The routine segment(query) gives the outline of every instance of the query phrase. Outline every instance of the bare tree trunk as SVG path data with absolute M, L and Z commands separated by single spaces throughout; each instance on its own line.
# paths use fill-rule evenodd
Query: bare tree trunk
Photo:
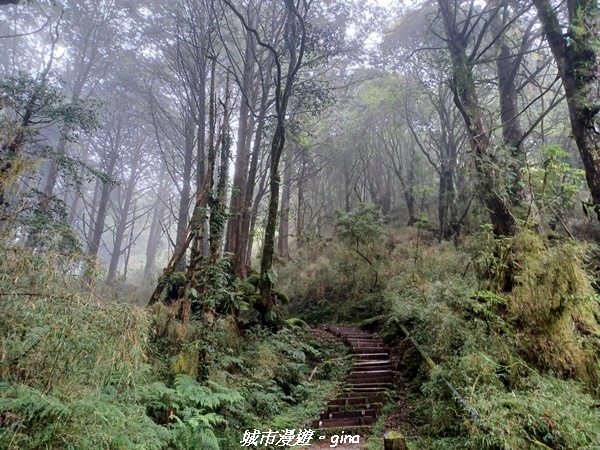
M 297 196 L 297 210 L 296 233 L 296 248 L 299 249 L 304 245 L 303 237 L 305 216 L 304 199 L 304 178 L 306 174 L 307 163 L 306 150 L 302 147 L 300 157 L 300 168 L 298 177 Z
M 138 175 L 138 169 L 141 155 L 139 154 L 133 156 L 131 164 L 131 171 L 126 188 L 123 204 L 119 212 L 119 220 L 114 239 L 114 243 L 108 270 L 107 279 L 107 283 L 113 282 L 116 276 L 118 265 L 122 251 L 122 246 L 128 224 L 128 218 Z
M 102 235 L 104 230 L 104 226 L 108 209 L 108 203 L 110 195 L 113 189 L 114 185 L 109 182 L 100 181 L 102 187 L 100 189 L 100 196 L 95 218 L 90 221 L 90 238 L 88 242 L 88 253 L 93 256 L 97 256 L 99 249 Z M 116 141 L 115 147 L 111 149 L 107 166 L 106 174 L 112 178 L 114 173 L 121 141 L 121 131 L 119 127 L 115 141 Z
M 144 271 L 144 278 L 149 278 L 152 274 L 154 268 L 162 231 L 161 222 L 164 217 L 166 207 L 161 197 L 165 188 L 167 180 L 167 170 L 163 167 L 160 173 L 156 199 L 154 207 L 152 209 L 152 216 L 146 248 Z
M 456 195 L 454 183 L 455 170 L 458 151 L 458 145 L 452 119 L 445 100 L 448 99 L 441 87 L 440 91 L 438 113 L 440 121 L 441 134 L 439 146 L 440 148 L 440 163 L 438 168 L 439 178 L 439 188 L 438 209 L 440 225 L 440 237 L 446 240 L 451 238 L 459 232 L 460 225 L 456 216 Z
M 278 253 L 283 259 L 290 260 L 289 237 L 289 229 L 290 219 L 289 221 L 292 176 L 293 162 L 293 156 L 292 152 L 289 152 L 286 158 L 284 170 L 283 189 L 281 198 L 280 219 L 278 241 Z
M 182 187 L 179 200 L 176 245 L 180 245 L 186 238 L 186 230 L 188 222 L 190 201 L 191 197 L 191 181 L 194 153 L 194 128 L 193 117 L 190 115 L 187 120 L 185 128 L 185 144 L 184 165 L 182 173 Z M 177 264 L 176 271 L 182 272 L 185 271 L 186 258 L 182 258 Z
M 127 279 L 129 263 L 130 262 L 131 250 L 133 246 L 134 235 L 135 223 L 135 216 L 130 225 L 130 231 L 129 236 L 127 241 L 126 252 L 124 261 L 123 274 L 122 278 L 124 282 Z M 136 209 L 134 201 L 133 212 L 135 214 Z
M 260 152 L 263 138 L 268 102 L 268 97 L 269 91 L 268 87 L 263 86 L 258 117 L 257 126 L 254 135 L 254 139 L 247 182 L 244 191 L 244 202 L 242 212 L 242 217 L 240 227 L 238 250 L 235 255 L 235 265 L 236 275 L 244 279 L 247 275 L 247 268 L 250 264 L 252 245 L 250 234 L 253 229 L 253 204 Z
M 165 207 L 159 199 L 156 205 L 153 209 L 152 218 L 146 250 L 146 257 L 144 269 L 144 278 L 150 277 L 154 268 L 158 248 L 160 241 L 160 237 L 162 232 L 160 222 L 164 215 Z
M 242 97 L 240 102 L 236 157 L 229 211 L 231 216 L 227 227 L 226 252 L 237 254 L 240 250 L 240 242 L 241 226 L 243 218 L 243 204 L 245 199 L 244 192 L 247 186 L 248 168 L 250 160 L 251 130 L 250 110 L 249 103 L 251 99 L 250 92 L 252 88 L 254 71 L 253 42 L 251 32 L 246 31 L 246 43 L 241 91 Z M 239 272 L 238 267 L 235 272 Z
M 498 35 L 495 40 L 495 45 L 498 52 L 496 63 L 498 78 L 498 86 L 500 101 L 500 114 L 502 125 L 503 144 L 507 148 L 510 160 L 508 164 L 509 170 L 507 186 L 508 193 L 514 204 L 520 204 L 524 197 L 524 191 L 521 185 L 521 170 L 526 166 L 525 154 L 521 148 L 523 133 L 519 117 L 519 111 L 517 103 L 518 98 L 517 93 L 516 78 L 527 43 L 530 28 L 523 37 L 522 48 L 518 55 L 513 56 L 510 48 L 507 43 L 504 28 L 509 19 L 509 10 L 505 0 L 500 0 L 498 7 L 503 11 L 502 18 L 500 13 L 496 14 L 493 21 L 495 30 Z

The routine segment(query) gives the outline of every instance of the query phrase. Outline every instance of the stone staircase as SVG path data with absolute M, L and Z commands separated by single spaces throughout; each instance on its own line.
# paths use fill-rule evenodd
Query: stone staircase
M 391 388 L 394 375 L 392 370 L 391 351 L 389 347 L 385 345 L 381 339 L 375 337 L 371 334 L 357 329 L 333 325 L 326 325 L 324 329 L 344 340 L 349 346 L 354 356 L 353 369 L 347 380 L 347 386 L 341 394 L 335 399 L 330 401 L 325 412 L 323 412 L 318 420 L 313 421 L 313 429 L 327 429 L 368 427 L 376 422 L 381 407 L 387 398 L 387 390 Z

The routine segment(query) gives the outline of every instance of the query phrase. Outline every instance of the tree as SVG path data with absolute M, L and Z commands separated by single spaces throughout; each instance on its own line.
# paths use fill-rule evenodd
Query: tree
M 566 96 L 572 133 L 582 159 L 585 170 L 587 183 L 590 190 L 594 209 L 600 221 L 600 56 L 600 6 L 596 0 L 574 0 L 555 6 L 551 0 L 533 0 L 542 27 L 556 63 Z M 566 18 L 566 24 L 561 24 L 560 18 Z M 559 8 L 567 9 L 563 14 Z
M 53 223 L 65 222 L 64 204 L 56 198 L 45 196 L 40 192 L 28 188 L 24 190 L 16 187 L 23 174 L 33 171 L 31 164 L 53 151 L 50 138 L 43 133 L 54 130 L 65 140 L 76 140 L 79 132 L 90 132 L 97 127 L 96 110 L 83 102 L 67 102 L 65 96 L 61 93 L 57 82 L 50 77 L 51 57 L 44 71 L 35 78 L 23 73 L 15 77 L 6 77 L 0 81 L 0 91 L 3 95 L 3 119 L 0 126 L 2 143 L 0 155 L 0 226 L 6 229 L 9 223 L 22 224 L 24 217 L 36 224 L 37 233 L 41 232 L 40 224 L 52 228 Z M 79 186 L 80 182 L 76 174 L 80 164 L 72 159 L 66 159 L 62 162 L 68 169 L 72 177 L 69 182 Z
M 250 25 L 241 11 L 239 6 L 234 6 L 230 0 L 221 0 L 236 16 L 247 31 L 253 35 L 259 45 L 269 51 L 272 56 L 275 67 L 274 83 L 275 89 L 275 128 L 271 142 L 269 176 L 269 202 L 261 261 L 260 278 L 261 304 L 259 308 L 262 324 L 274 324 L 276 321 L 272 291 L 274 280 L 272 269 L 275 250 L 275 237 L 279 204 L 279 193 L 280 185 L 279 164 L 285 145 L 285 136 L 287 113 L 289 102 L 293 94 L 294 83 L 302 64 L 307 42 L 308 32 L 306 25 L 306 20 L 310 4 L 307 0 L 303 0 L 297 3 L 292 0 L 285 0 L 283 13 L 285 18 L 283 38 L 283 46 L 278 49 L 278 43 L 272 42 L 265 42 L 258 30 Z
M 498 162 L 492 151 L 491 134 L 484 111 L 479 102 L 473 70 L 474 59 L 479 53 L 485 27 L 478 35 L 474 35 L 475 26 L 471 23 L 477 5 L 473 2 L 467 5 L 467 12 L 463 11 L 462 4 L 455 0 L 437 0 L 446 35 L 446 44 L 450 54 L 452 69 L 452 86 L 455 104 L 463 117 L 478 176 L 478 194 L 489 211 L 495 234 L 499 236 L 513 236 L 518 228 L 511 201 L 502 182 L 503 177 L 499 170 Z M 469 43 L 474 46 L 469 49 Z M 496 14 L 497 10 L 490 13 Z

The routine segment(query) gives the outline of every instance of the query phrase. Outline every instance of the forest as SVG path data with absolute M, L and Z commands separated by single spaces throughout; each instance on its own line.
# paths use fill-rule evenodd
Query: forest
M 0 449 L 150 449 L 331 448 L 363 450 L 452 450 L 600 449 L 600 6 L 597 0 L 199 0 L 0 0 Z M 376 406 L 366 398 L 358 428 L 315 427 L 335 417 L 354 417 L 348 405 L 359 368 L 380 364 L 391 369 L 379 372 Z M 360 346 L 384 350 L 386 361 L 361 361 Z M 329 405 L 342 395 L 347 399 L 331 414 Z

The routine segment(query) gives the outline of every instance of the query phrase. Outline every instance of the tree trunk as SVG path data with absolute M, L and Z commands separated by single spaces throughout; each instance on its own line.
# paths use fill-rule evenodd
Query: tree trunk
M 472 68 L 472 62 L 467 56 L 465 31 L 460 31 L 456 11 L 457 5 L 452 6 L 453 0 L 438 0 L 447 38 L 446 42 L 451 56 L 453 75 L 452 85 L 455 102 L 464 120 L 470 146 L 473 153 L 478 177 L 478 194 L 489 211 L 494 233 L 498 236 L 513 236 L 517 230 L 517 222 L 514 216 L 510 199 L 505 195 L 502 183 L 502 175 L 499 171 L 497 163 L 491 152 L 490 132 L 485 122 L 485 116 L 478 99 Z
M 453 213 L 455 194 L 454 190 L 453 173 L 446 165 L 442 164 L 440 176 L 439 189 L 438 209 L 440 225 L 440 238 L 446 240 L 451 239 L 455 232 L 453 220 L 455 215 Z
M 209 106 L 209 128 L 207 160 L 207 172 L 203 179 L 203 183 L 196 193 L 191 219 L 184 232 L 184 238 L 176 247 L 168 263 L 158 281 L 147 306 L 151 306 L 160 300 L 164 290 L 167 285 L 172 274 L 182 265 L 181 263 L 189 246 L 194 241 L 192 246 L 191 259 L 187 272 L 188 284 L 194 279 L 194 271 L 197 263 L 197 259 L 201 254 L 201 243 L 206 241 L 203 237 L 206 220 L 205 205 L 209 190 L 211 190 L 214 183 L 215 148 L 214 144 L 215 124 L 215 108 L 214 103 L 216 59 L 213 59 L 211 69 L 211 84 Z M 184 318 L 189 316 L 191 309 L 190 303 L 187 299 L 182 307 Z M 183 266 L 185 267 L 185 260 Z
M 129 236 L 127 242 L 126 250 L 123 268 L 123 274 L 122 278 L 125 282 L 127 278 L 130 259 L 132 246 L 133 246 L 134 235 L 135 223 L 135 217 L 131 223 Z M 132 210 L 133 208 L 134 215 L 136 210 L 135 201 Z
M 274 300 L 272 296 L 273 279 L 270 275 L 272 269 L 275 250 L 275 236 L 277 225 L 277 219 L 279 208 L 279 193 L 281 180 L 278 170 L 279 162 L 285 143 L 285 132 L 283 120 L 279 120 L 273 138 L 271 148 L 271 161 L 269 173 L 269 201 L 260 268 L 261 270 L 260 286 L 261 298 L 261 320 L 262 324 L 273 323 L 275 318 L 271 316 L 274 306 Z
M 267 187 L 266 184 L 267 179 L 266 175 L 261 177 L 257 191 L 254 197 L 252 207 L 249 216 L 249 229 L 246 258 L 246 265 L 251 267 L 251 261 L 252 253 L 254 246 L 254 238 L 256 234 L 256 225 L 258 218 L 258 210 L 261 202 L 266 192 Z
M 98 255 L 102 234 L 103 234 L 105 221 L 108 209 L 108 203 L 110 195 L 113 189 L 114 185 L 108 182 L 101 182 L 100 196 L 95 219 L 90 224 L 90 237 L 88 244 L 88 253 L 92 256 L 96 256 Z M 109 177 L 113 177 L 120 147 L 120 128 L 117 133 L 115 148 L 110 149 L 109 161 L 108 161 L 106 173 Z
M 187 120 L 185 130 L 185 145 L 184 162 L 182 174 L 182 187 L 180 194 L 178 213 L 177 226 L 176 245 L 179 246 L 186 238 L 186 229 L 188 224 L 189 210 L 191 194 L 191 181 L 194 153 L 194 129 L 193 118 L 191 115 Z M 185 258 L 181 258 L 175 270 L 181 272 L 185 271 L 185 266 L 186 262 Z
M 600 7 L 597 0 L 573 0 L 566 2 L 569 21 L 569 32 L 564 34 L 556 12 L 549 0 L 533 0 L 547 40 L 554 57 L 567 99 L 572 134 L 582 158 L 593 203 L 593 208 L 600 221 L 600 122 L 599 118 L 600 106 Z
M 226 100 L 224 105 L 223 120 L 220 142 L 221 154 L 216 192 L 210 203 L 210 218 L 209 222 L 210 236 L 210 255 L 213 263 L 215 264 L 220 255 L 221 244 L 223 237 L 226 222 L 225 209 L 228 175 L 228 168 L 231 143 L 229 117 L 229 107 Z M 229 79 L 227 79 L 227 87 L 226 98 L 229 98 Z
M 113 250 L 111 256 L 107 277 L 107 283 L 113 282 L 116 276 L 118 265 L 122 251 L 121 250 L 123 241 L 128 224 L 128 220 L 129 212 L 134 192 L 138 174 L 137 172 L 141 155 L 135 155 L 132 160 L 130 176 L 127 185 L 122 207 L 120 209 L 120 216 L 115 235 Z
M 278 241 L 278 252 L 281 257 L 286 260 L 290 260 L 289 239 L 289 213 L 291 193 L 292 170 L 293 166 L 293 156 L 291 152 L 287 156 L 284 170 L 283 189 L 281 198 L 280 219 Z
M 252 245 L 250 234 L 253 229 L 253 204 L 260 152 L 263 137 L 268 100 L 269 89 L 263 89 L 261 100 L 257 125 L 254 136 L 254 140 L 248 176 L 247 183 L 244 189 L 244 203 L 242 213 L 242 218 L 240 228 L 238 252 L 236 253 L 235 265 L 236 275 L 244 279 L 247 275 L 247 269 L 250 265 Z
M 252 131 L 250 125 L 250 108 L 248 104 L 251 97 L 249 94 L 252 88 L 254 75 L 253 40 L 250 32 L 246 32 L 246 43 L 244 59 L 244 65 L 241 90 L 242 97 L 240 101 L 236 157 L 229 211 L 230 211 L 230 218 L 227 229 L 226 252 L 237 254 L 240 249 L 240 242 L 241 226 L 243 218 L 243 206 L 245 198 L 244 192 L 247 186 L 248 170 L 250 159 L 250 148 Z
M 76 191 L 71 193 L 73 199 L 69 209 L 69 212 L 67 222 L 69 226 L 73 227 L 77 216 L 79 206 L 79 202 L 81 198 L 81 193 Z M 89 145 L 85 145 L 82 153 L 79 157 L 82 162 L 88 163 Z M 81 166 L 79 173 L 80 180 L 84 178 L 84 174 L 85 168 Z
M 160 244 L 160 237 L 162 233 L 160 220 L 164 217 L 165 207 L 159 198 L 157 203 L 153 209 L 152 218 L 146 250 L 146 254 L 144 270 L 144 277 L 146 278 L 150 277 L 154 268 L 159 244 Z
M 498 34 L 495 43 L 498 53 L 496 61 L 496 65 L 498 76 L 498 88 L 500 100 L 500 114 L 502 125 L 503 144 L 508 151 L 509 159 L 508 166 L 509 170 L 507 186 L 508 194 L 514 204 L 519 204 L 523 201 L 525 194 L 521 182 L 521 170 L 526 166 L 525 155 L 521 147 L 523 136 L 517 103 L 518 98 L 517 93 L 516 78 L 521 60 L 521 55 L 512 56 L 510 48 L 506 42 L 503 29 L 508 19 L 508 8 L 505 0 L 501 0 L 502 4 L 497 7 L 504 10 L 503 21 L 500 20 L 500 14 L 496 15 L 493 21 Z M 523 39 L 527 39 L 527 32 Z
M 299 249 L 304 245 L 303 236 L 305 215 L 304 200 L 304 179 L 306 172 L 307 165 L 306 150 L 302 147 L 300 158 L 300 167 L 298 179 L 297 194 L 297 209 L 296 232 L 296 248 Z

